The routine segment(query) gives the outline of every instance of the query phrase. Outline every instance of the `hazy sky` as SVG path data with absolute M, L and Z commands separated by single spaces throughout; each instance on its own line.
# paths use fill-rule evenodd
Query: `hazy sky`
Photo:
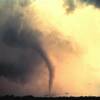
M 47 94 L 49 89 L 51 89 L 52 94 L 60 96 L 61 95 L 67 95 L 65 94 L 76 96 L 100 96 L 100 65 L 99 61 L 100 57 L 100 11 L 100 0 L 14 0 L 0 0 L 0 95 L 10 94 L 19 95 L 29 95 L 42 96 Z

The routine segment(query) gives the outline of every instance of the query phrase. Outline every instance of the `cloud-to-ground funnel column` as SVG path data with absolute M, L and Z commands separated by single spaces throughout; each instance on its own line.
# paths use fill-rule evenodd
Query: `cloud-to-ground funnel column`
M 45 62 L 48 69 L 49 75 L 49 79 L 48 84 L 49 82 L 49 88 L 48 86 L 49 90 L 49 96 L 51 94 L 52 86 L 53 86 L 54 72 L 54 67 L 51 62 L 48 55 L 47 56 L 47 52 L 48 51 L 44 50 L 43 45 L 40 40 L 39 38 L 39 36 L 40 38 L 42 33 L 34 30 L 31 30 L 30 27 L 28 31 L 28 28 L 26 31 L 25 29 L 21 31 L 22 35 L 23 36 L 19 36 L 20 38 L 19 42 L 20 40 L 22 45 L 23 44 L 24 47 L 29 48 L 27 47 L 31 48 L 30 47 L 37 51 L 37 52 Z
M 41 32 L 29 29 L 30 30 L 23 30 L 21 31 L 22 35 L 23 36 L 19 36 L 23 38 L 19 38 L 21 39 L 20 42 L 21 40 L 24 44 L 22 45 L 25 47 L 29 47 L 30 49 L 30 47 L 36 50 L 41 57 L 45 62 L 48 69 L 49 75 L 49 79 L 48 84 L 49 82 L 48 86 L 49 84 L 48 90 L 49 88 L 49 95 L 51 95 L 53 83 L 54 75 L 54 66 L 53 66 L 51 61 L 50 60 L 48 54 L 47 56 L 47 52 L 48 51 L 44 50 L 43 45 L 39 38 L 39 36 L 40 38 L 42 33 Z
M 37 48 L 37 50 L 42 57 L 44 59 L 48 69 L 49 73 L 49 88 L 48 86 L 49 90 L 49 95 L 51 95 L 53 83 L 54 75 L 54 68 L 47 55 L 44 51 L 44 50 L 39 48 L 38 50 Z

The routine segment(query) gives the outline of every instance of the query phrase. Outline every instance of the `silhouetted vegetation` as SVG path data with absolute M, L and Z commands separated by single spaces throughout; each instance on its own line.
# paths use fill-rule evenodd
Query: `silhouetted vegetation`
M 64 100 L 68 99 L 75 100 L 79 99 L 82 100 L 82 98 L 89 99 L 90 100 L 94 99 L 92 100 L 96 99 L 100 99 L 100 97 L 92 96 L 84 96 L 76 97 L 72 96 L 68 97 L 48 97 L 50 96 L 44 97 L 37 97 L 29 95 L 30 96 L 18 96 L 10 95 L 6 95 L 4 96 L 0 96 L 0 100 L 27 100 L 40 99 L 44 99 L 42 100 L 47 99 L 51 99 L 49 100 L 54 99 L 62 99 L 62 100 L 66 99 Z

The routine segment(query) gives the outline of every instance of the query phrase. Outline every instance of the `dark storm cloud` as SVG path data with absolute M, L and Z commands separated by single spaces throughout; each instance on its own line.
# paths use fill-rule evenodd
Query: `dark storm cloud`
M 34 80 L 34 76 L 36 73 L 35 74 L 36 68 L 40 67 L 40 65 L 43 61 L 43 60 L 39 54 L 37 53 L 39 52 L 32 52 L 32 50 L 27 50 L 19 48 L 20 49 L 16 48 L 18 49 L 9 48 L 11 49 L 7 48 L 2 48 L 2 52 L 0 52 L 1 57 L 0 58 L 0 76 L 2 76 L 11 80 L 12 81 L 18 82 L 16 81 L 23 83 L 23 82 L 27 82 L 30 76 L 31 75 L 33 74 L 32 78 L 33 77 Z
M 36 36 L 31 38 L 28 35 L 28 37 L 25 35 L 31 34 L 34 32 L 29 33 L 29 29 L 30 30 L 28 27 L 24 27 L 24 25 L 22 31 L 20 31 L 21 24 L 23 23 L 21 19 L 22 17 L 19 13 L 15 13 L 14 17 L 13 15 L 8 16 L 6 21 L 2 27 L 1 25 L 1 32 L 0 34 L 2 34 L 1 37 L 2 35 L 0 46 L 1 50 L 0 55 L 0 75 L 8 78 L 14 80 L 18 80 L 22 79 L 26 77 L 27 73 L 29 74 L 32 69 L 33 68 L 30 68 L 29 64 L 32 58 L 33 57 L 33 61 L 34 63 L 33 67 L 38 66 L 38 64 L 42 61 L 41 58 L 42 60 L 41 56 L 39 59 L 39 55 L 37 51 L 36 53 L 36 49 L 34 54 L 34 52 L 31 51 L 33 50 L 28 50 L 28 48 L 32 48 L 32 46 L 34 46 L 33 49 L 34 48 L 38 45 L 36 44 L 38 41 L 36 37 L 38 36 Z M 37 32 L 33 34 L 35 34 L 35 35 L 39 33 Z M 31 52 L 31 54 L 29 53 L 27 52 Z M 11 11 L 10 13 L 12 14 Z M 29 55 L 26 54 L 28 53 Z M 37 64 L 35 63 L 38 62 Z M 5 11 L 4 13 L 6 13 Z M 31 39 L 33 38 L 33 40 Z M 35 42 L 36 41 L 37 41 L 36 43 Z M 32 56 L 30 55 L 34 55 Z
M 64 6 L 68 14 L 68 12 L 71 12 L 75 10 L 76 7 L 77 9 L 77 4 L 79 3 L 84 4 L 84 3 L 88 5 L 92 5 L 96 8 L 100 8 L 100 0 L 64 0 Z
M 13 11 L 11 8 L 10 10 L 8 9 L 2 8 L 1 12 L 2 12 L 0 19 L 2 25 L 0 25 L 0 50 L 0 76 L 1 76 L 5 77 L 14 81 L 19 81 L 23 82 L 23 80 L 26 81 L 27 76 L 29 79 L 29 74 L 32 72 L 34 76 L 35 70 L 37 67 L 41 67 L 41 65 L 44 61 L 45 62 L 47 67 L 49 71 L 49 90 L 51 90 L 52 83 L 53 79 L 53 67 L 45 51 L 44 51 L 39 37 L 41 37 L 41 33 L 38 31 L 34 30 L 29 27 L 29 23 L 25 23 L 25 20 L 23 20 L 23 14 L 18 12 L 13 12 Z M 3 15 L 7 15 L 7 12 L 8 14 L 9 15 L 4 18 L 3 19 Z M 25 5 L 26 7 L 27 3 L 25 0 Z M 3 20 L 5 21 L 2 21 Z
M 88 4 L 93 5 L 97 8 L 100 8 L 100 0 L 81 0 L 79 1 L 84 2 Z

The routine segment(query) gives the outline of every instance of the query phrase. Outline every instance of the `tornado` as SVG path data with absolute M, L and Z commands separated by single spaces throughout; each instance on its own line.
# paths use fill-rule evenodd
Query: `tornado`
M 21 32 L 17 34 L 20 34 L 19 37 L 21 42 L 21 45 L 22 43 L 24 47 L 29 48 L 31 47 L 32 48 L 38 52 L 38 53 L 42 58 L 45 62 L 47 69 L 48 67 L 48 73 L 49 71 L 48 76 L 49 74 L 48 87 L 49 91 L 48 95 L 50 96 L 52 91 L 53 84 L 54 74 L 54 69 L 53 65 L 48 56 L 46 51 L 44 49 L 42 45 L 43 45 L 39 38 L 40 37 L 42 33 L 38 31 L 30 29 L 31 28 L 27 29 L 26 27 L 27 30 L 26 31 L 24 26 L 25 25 L 20 25 L 21 27 L 19 32 Z M 22 36 L 20 36 L 21 35 L 22 33 Z M 28 37 L 27 35 L 28 33 Z M 24 44 L 23 42 L 24 40 Z
M 50 96 L 52 92 L 53 83 L 54 75 L 54 68 L 52 64 L 49 59 L 49 58 L 43 49 L 39 47 L 40 48 L 36 49 L 38 53 L 39 51 L 39 53 L 44 60 L 47 66 L 49 74 L 49 78 L 48 83 L 49 94 L 48 95 Z
M 43 45 L 39 38 L 39 37 L 42 33 L 41 32 L 29 29 L 31 31 L 27 31 L 27 29 L 24 33 L 24 35 L 23 32 L 23 28 L 22 31 L 20 35 L 22 34 L 23 34 L 23 36 L 21 37 L 22 36 L 18 36 L 22 38 L 19 39 L 22 39 L 22 41 L 25 41 L 24 44 L 22 43 L 24 47 L 29 47 L 30 49 L 30 47 L 37 51 L 38 53 L 42 58 L 45 62 L 47 69 L 48 67 L 48 71 L 49 73 L 47 74 L 49 75 L 48 79 L 49 77 L 48 82 L 48 87 L 49 91 L 48 95 L 51 96 L 52 89 L 53 85 L 54 75 L 54 67 L 48 56 L 47 52 L 44 50 Z M 30 34 L 30 36 L 25 35 L 27 34 Z M 28 33 L 25 34 L 26 31 Z M 27 39 L 28 36 L 28 41 Z M 21 26 L 23 26 L 22 24 Z M 23 38 L 24 36 L 24 40 Z M 37 34 L 39 35 L 36 35 Z
M 26 42 L 24 42 L 24 47 L 29 47 L 30 49 L 30 47 L 34 49 L 34 51 L 35 49 L 37 53 L 38 51 L 38 53 L 45 62 L 46 66 L 48 69 L 48 74 L 49 76 L 48 79 L 49 77 L 48 82 L 48 87 L 49 91 L 48 95 L 50 96 L 52 91 L 54 76 L 54 68 L 52 63 L 49 58 L 47 53 L 44 49 L 42 45 L 43 45 L 39 39 L 39 35 L 35 35 L 38 34 L 43 34 L 39 32 L 32 30 L 34 31 L 30 30 L 32 31 L 28 31 L 26 34 L 30 34 L 30 36 L 29 38 L 28 36 L 29 40 L 25 39 L 26 38 L 28 37 L 26 36 L 25 35 L 24 33 L 23 35 L 25 36 L 23 36 L 22 35 L 22 40 Z M 25 38 L 23 40 L 23 37 Z

